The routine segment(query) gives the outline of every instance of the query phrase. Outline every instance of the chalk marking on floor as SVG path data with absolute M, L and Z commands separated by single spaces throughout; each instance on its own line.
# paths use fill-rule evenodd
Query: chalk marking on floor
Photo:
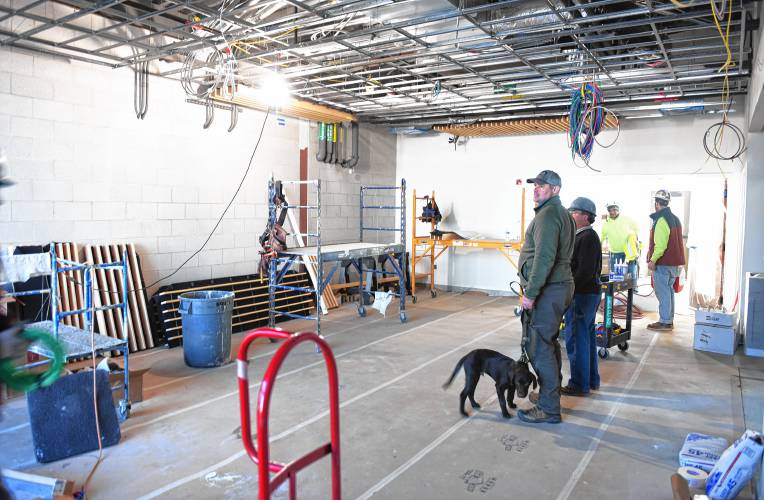
M 26 422 L 15 426 L 4 429 L 0 429 L 0 434 L 10 433 L 11 432 L 30 426 L 30 422 Z
M 122 432 L 127 432 L 159 422 L 208 405 L 239 394 L 238 390 L 227 393 L 172 412 L 167 413 L 150 420 L 133 425 L 129 425 L 124 427 Z M 450 318 L 468 311 L 474 310 L 474 305 L 443 317 L 428 322 L 392 335 L 378 339 L 363 345 L 335 355 L 335 359 L 339 359 L 372 346 L 407 334 L 433 324 Z M 288 376 L 325 363 L 322 357 L 320 360 L 279 375 L 276 380 Z M 488 301 L 478 304 L 478 307 L 492 303 L 502 298 L 498 297 Z M 250 390 L 251 389 L 260 385 L 260 380 L 249 385 Z
M 145 358 L 161 353 L 169 351 L 171 349 L 166 346 L 158 346 L 138 353 L 130 354 L 130 359 L 135 360 Z M 341 324 L 345 323 L 341 320 L 352 318 L 356 313 L 350 313 L 338 319 L 337 318 L 331 319 L 330 318 L 322 319 L 322 323 L 330 323 Z M 145 391 L 151 388 L 144 388 Z
M 479 414 L 479 412 L 475 412 L 467 418 L 462 419 L 437 438 L 411 458 L 380 481 L 355 499 L 358 500 L 365 500 L 381 490 L 390 483 L 418 462 L 458 430 L 472 420 L 474 416 Z M 481 403 L 481 408 L 493 403 L 498 398 L 495 394 L 487 400 Z
M 511 320 L 473 339 L 431 359 L 414 368 L 344 402 L 339 405 L 341 409 L 348 406 L 406 378 L 432 364 L 468 346 L 480 341 L 489 336 L 510 325 L 515 320 Z M 189 482 L 200 478 L 246 455 L 246 451 L 242 450 L 227 458 L 199 472 L 188 475 L 165 486 L 150 492 L 140 497 L 139 500 L 146 500 L 157 497 Z M 272 443 L 284 438 L 324 418 L 329 415 L 330 411 L 326 410 L 270 438 L 269 442 Z
M 150 391 L 178 383 L 209 373 L 209 371 L 202 371 L 183 377 L 177 378 L 151 386 L 145 387 L 143 391 Z M 383 317 L 356 325 L 330 334 L 324 335 L 323 338 L 329 338 L 336 335 L 357 329 L 367 327 L 371 324 L 387 319 L 383 316 Z M 248 358 L 249 361 L 272 356 L 275 353 L 276 349 L 259 355 Z M 450 295 L 437 303 L 440 304 L 458 296 L 456 295 Z M 228 368 L 236 364 L 232 363 L 219 368 Z M 326 322 L 335 322 L 328 320 L 322 320 Z M 159 350 L 158 352 L 166 351 L 167 349 Z M 485 303 L 479 304 L 484 306 Z
M 199 371 L 199 372 L 183 377 L 173 379 L 169 381 L 144 388 L 144 391 L 149 391 L 154 390 L 197 377 L 209 373 L 209 371 Z M 324 339 L 359 328 L 381 321 L 386 318 L 380 318 L 375 320 L 356 325 L 327 335 L 323 335 Z M 249 362 L 250 361 L 272 356 L 278 348 L 272 350 L 256 356 L 248 357 Z M 235 367 L 236 363 L 230 363 L 219 368 L 228 368 Z
M 625 399 L 625 397 L 630 391 L 637 380 L 658 338 L 659 334 L 656 333 L 651 340 L 637 367 L 623 391 L 614 404 L 605 420 L 601 423 L 586 452 L 576 468 L 571 475 L 565 486 L 558 496 L 556 500 L 567 500 L 570 496 L 592 459 L 605 433 L 612 422 Z

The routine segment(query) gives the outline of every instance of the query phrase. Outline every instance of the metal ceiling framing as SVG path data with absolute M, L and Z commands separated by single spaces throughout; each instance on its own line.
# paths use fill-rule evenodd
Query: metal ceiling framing
M 177 80 L 186 54 L 230 47 L 237 60 L 239 84 L 256 86 L 264 70 L 277 71 L 287 79 L 294 97 L 339 109 L 364 121 L 395 126 L 423 126 L 559 116 L 565 113 L 571 92 L 586 78 L 599 83 L 608 106 L 624 115 L 639 115 L 645 104 L 669 102 L 676 108 L 682 103 L 712 112 L 721 109 L 724 76 L 719 72 L 727 57 L 707 0 L 682 8 L 669 1 L 639 0 L 99 0 L 0 0 L 0 46 L 20 48 L 118 68 L 141 62 L 164 61 L 153 65 L 153 72 Z M 751 62 L 751 31 L 759 27 L 753 1 L 719 0 L 732 10 L 729 44 L 735 64 L 728 73 L 733 98 L 747 91 Z

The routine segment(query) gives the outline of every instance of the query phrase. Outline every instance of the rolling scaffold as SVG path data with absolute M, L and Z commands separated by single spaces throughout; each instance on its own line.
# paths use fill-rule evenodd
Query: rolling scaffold
M 321 334 L 320 307 L 323 293 L 343 261 L 350 261 L 360 276 L 359 283 L 365 274 L 393 275 L 398 277 L 399 291 L 393 295 L 399 298 L 399 317 L 401 322 L 405 322 L 407 318 L 405 310 L 406 280 L 405 274 L 406 226 L 405 208 L 406 186 L 404 178 L 399 186 L 361 186 L 359 196 L 359 242 L 323 245 L 321 239 L 321 180 L 297 181 L 281 181 L 281 185 L 294 184 L 307 184 L 315 187 L 315 205 L 290 205 L 284 202 L 277 205 L 276 184 L 272 179 L 269 183 L 269 224 L 275 224 L 277 209 L 303 208 L 313 212 L 315 220 L 316 232 L 297 235 L 310 237 L 316 244 L 303 247 L 291 248 L 278 252 L 269 262 L 269 326 L 274 328 L 276 315 L 299 319 L 315 320 L 316 324 L 316 333 Z M 315 294 L 317 307 L 315 315 L 304 315 L 277 310 L 275 306 L 275 294 L 277 290 L 291 290 Z M 282 284 L 283 280 L 290 269 L 302 262 L 308 265 L 315 264 L 315 278 L 313 287 L 298 287 Z M 400 228 L 364 226 L 364 210 L 384 210 L 400 212 Z M 366 199 L 371 192 L 400 190 L 400 205 L 366 204 Z M 400 243 L 374 243 L 364 242 L 364 232 L 400 232 Z M 365 268 L 363 262 L 364 258 L 385 256 L 381 270 Z M 366 314 L 364 291 L 359 290 L 358 299 L 358 314 L 363 318 Z M 323 270 L 324 264 L 333 262 L 335 264 L 325 276 Z M 383 265 L 389 261 L 394 271 L 385 271 Z
M 14 297 L 49 294 L 52 319 L 28 324 L 26 328 L 47 332 L 57 341 L 63 351 L 63 362 L 67 363 L 74 360 L 88 358 L 112 351 L 121 351 L 124 358 L 124 396 L 119 402 L 119 415 L 121 420 L 128 419 L 131 405 L 129 398 L 129 347 L 127 338 L 122 339 L 92 332 L 94 312 L 116 309 L 122 309 L 122 330 L 127 336 L 127 308 L 128 304 L 127 261 L 127 251 L 123 252 L 122 261 L 99 264 L 80 263 L 60 258 L 56 254 L 55 243 L 51 243 L 49 252 L 51 269 L 50 276 L 50 288 L 20 292 L 9 291 L 6 296 Z M 122 303 L 105 306 L 93 307 L 93 274 L 94 270 L 116 270 L 122 272 Z M 73 311 L 59 311 L 58 284 L 59 274 L 72 271 L 82 271 L 84 278 L 84 307 Z M 28 346 L 28 351 L 46 358 L 45 360 L 27 363 L 18 369 L 24 369 L 47 364 L 60 354 L 44 343 L 36 342 Z M 83 313 L 86 317 L 83 329 L 60 323 L 63 318 Z

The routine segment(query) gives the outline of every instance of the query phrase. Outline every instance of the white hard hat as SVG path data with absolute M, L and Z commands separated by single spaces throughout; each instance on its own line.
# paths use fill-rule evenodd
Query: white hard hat
M 619 208 L 619 203 L 615 201 L 609 201 L 611 202 L 607 202 L 605 206 L 607 208 L 605 209 L 610 209 L 612 207 Z
M 666 190 L 662 189 L 659 189 L 655 194 L 654 198 L 657 199 L 665 201 L 667 203 L 669 203 L 671 198 L 670 192 Z

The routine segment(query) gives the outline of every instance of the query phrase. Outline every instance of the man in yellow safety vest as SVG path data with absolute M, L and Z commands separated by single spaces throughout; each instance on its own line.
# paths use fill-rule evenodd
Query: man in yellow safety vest
M 605 244 L 609 250 L 609 268 L 612 269 L 614 264 L 624 262 L 628 263 L 628 271 L 634 279 L 638 275 L 637 264 L 637 260 L 639 256 L 641 245 L 638 240 L 638 228 L 635 222 L 630 218 L 620 214 L 618 202 L 607 202 L 606 208 L 608 212 L 603 225 L 601 238 L 604 248 Z

